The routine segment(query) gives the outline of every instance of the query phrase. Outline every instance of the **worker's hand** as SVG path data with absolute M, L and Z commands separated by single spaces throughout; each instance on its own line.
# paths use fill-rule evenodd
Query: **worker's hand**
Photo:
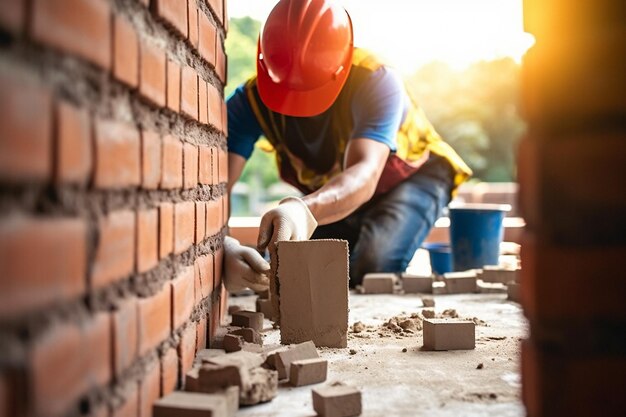
M 317 221 L 305 203 L 300 198 L 294 197 L 288 197 L 280 201 L 279 206 L 267 212 L 263 217 L 260 224 L 258 242 L 258 248 L 263 251 L 270 242 L 274 244 L 279 241 L 292 240 L 308 240 L 317 226 Z
M 269 287 L 269 278 L 265 275 L 270 269 L 270 265 L 255 249 L 241 245 L 240 242 L 230 236 L 226 236 L 224 240 L 224 277 L 226 289 L 230 292 L 236 292 L 248 288 L 258 292 L 267 290 Z

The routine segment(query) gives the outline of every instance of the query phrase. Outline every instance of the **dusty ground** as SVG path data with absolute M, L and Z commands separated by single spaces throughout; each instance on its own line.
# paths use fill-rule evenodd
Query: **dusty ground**
M 420 295 L 369 295 L 351 294 L 349 325 L 361 320 L 366 326 L 366 330 L 358 334 L 350 333 L 347 349 L 319 349 L 321 356 L 329 360 L 329 374 L 327 382 L 340 381 L 359 387 L 363 394 L 363 416 L 493 416 L 510 417 L 526 415 L 520 401 L 519 351 L 520 339 L 526 335 L 527 327 L 518 304 L 506 301 L 506 294 L 437 295 L 433 297 L 436 303 L 434 310 L 438 313 L 450 308 L 455 309 L 460 317 L 475 318 L 485 322 L 476 327 L 476 349 L 469 351 L 433 352 L 421 351 L 422 331 L 406 336 L 400 336 L 392 331 L 384 330 L 379 334 L 380 326 L 393 316 L 420 313 L 423 308 Z M 281 386 L 277 397 L 270 403 L 242 409 L 237 414 L 243 416 L 314 416 L 311 400 L 311 386 L 295 388 Z M 265 344 L 279 343 L 279 331 L 271 329 L 268 321 L 265 335 Z M 231 303 L 250 308 L 254 303 L 254 296 L 232 298 Z

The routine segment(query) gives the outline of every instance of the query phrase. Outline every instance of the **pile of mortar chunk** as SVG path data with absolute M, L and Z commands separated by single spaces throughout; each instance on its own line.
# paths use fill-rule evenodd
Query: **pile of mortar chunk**
M 433 309 L 423 309 L 421 313 L 403 314 L 394 316 L 388 319 L 382 324 L 377 326 L 365 324 L 360 321 L 355 322 L 351 327 L 349 335 L 350 338 L 371 338 L 373 333 L 377 333 L 379 337 L 393 337 L 398 338 L 409 337 L 417 333 L 422 330 L 423 326 L 422 322 L 424 318 L 459 318 L 457 311 L 453 309 L 447 309 L 440 313 L 436 313 Z M 486 322 L 475 317 L 467 319 L 478 325 L 487 326 Z
M 202 360 L 203 365 L 201 365 L 199 373 L 200 385 L 204 377 L 209 378 L 209 373 L 216 367 L 236 367 L 239 373 L 240 387 L 240 405 L 251 405 L 271 401 L 277 395 L 278 381 L 278 374 L 276 371 L 267 369 L 261 366 L 265 360 L 265 355 L 242 351 L 207 358 Z

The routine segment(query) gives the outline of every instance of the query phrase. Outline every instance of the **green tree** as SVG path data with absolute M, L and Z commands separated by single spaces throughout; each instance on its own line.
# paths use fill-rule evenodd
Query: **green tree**
M 249 17 L 229 19 L 229 32 L 225 44 L 226 52 L 228 56 L 228 82 L 225 92 L 226 96 L 230 95 L 238 86 L 251 76 L 255 74 L 256 66 L 257 41 L 261 24 L 260 22 Z
M 256 62 L 257 44 L 261 23 L 249 17 L 231 18 L 229 22 L 229 31 L 225 46 L 228 57 L 228 83 L 224 92 L 227 97 L 240 85 L 256 73 Z M 268 153 L 255 147 L 252 155 L 246 164 L 239 181 L 246 184 L 257 192 L 259 187 L 266 191 L 269 186 L 280 181 L 273 153 Z M 239 215 L 249 215 L 254 214 L 247 211 L 247 207 L 233 207 L 233 211 Z M 233 205 L 237 205 L 237 201 L 233 199 Z
M 518 113 L 519 75 L 519 65 L 509 57 L 497 60 L 477 62 L 463 71 L 454 71 L 444 63 L 436 62 L 425 65 L 407 80 L 411 93 L 419 102 L 437 130 L 459 153 L 474 171 L 474 179 L 497 182 L 514 180 L 516 175 L 515 162 L 515 153 L 519 139 L 525 128 L 524 124 Z

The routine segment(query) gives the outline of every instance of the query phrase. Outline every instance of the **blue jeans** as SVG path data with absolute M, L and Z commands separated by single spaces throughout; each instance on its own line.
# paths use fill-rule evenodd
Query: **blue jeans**
M 454 173 L 452 168 L 446 160 L 436 155 L 431 155 L 427 162 L 413 175 L 385 194 L 376 197 L 342 220 L 331 224 L 318 226 L 311 239 L 343 239 L 348 241 L 350 250 L 350 287 L 361 283 L 364 275 L 370 272 L 401 272 L 405 270 L 415 253 L 450 200 Z

